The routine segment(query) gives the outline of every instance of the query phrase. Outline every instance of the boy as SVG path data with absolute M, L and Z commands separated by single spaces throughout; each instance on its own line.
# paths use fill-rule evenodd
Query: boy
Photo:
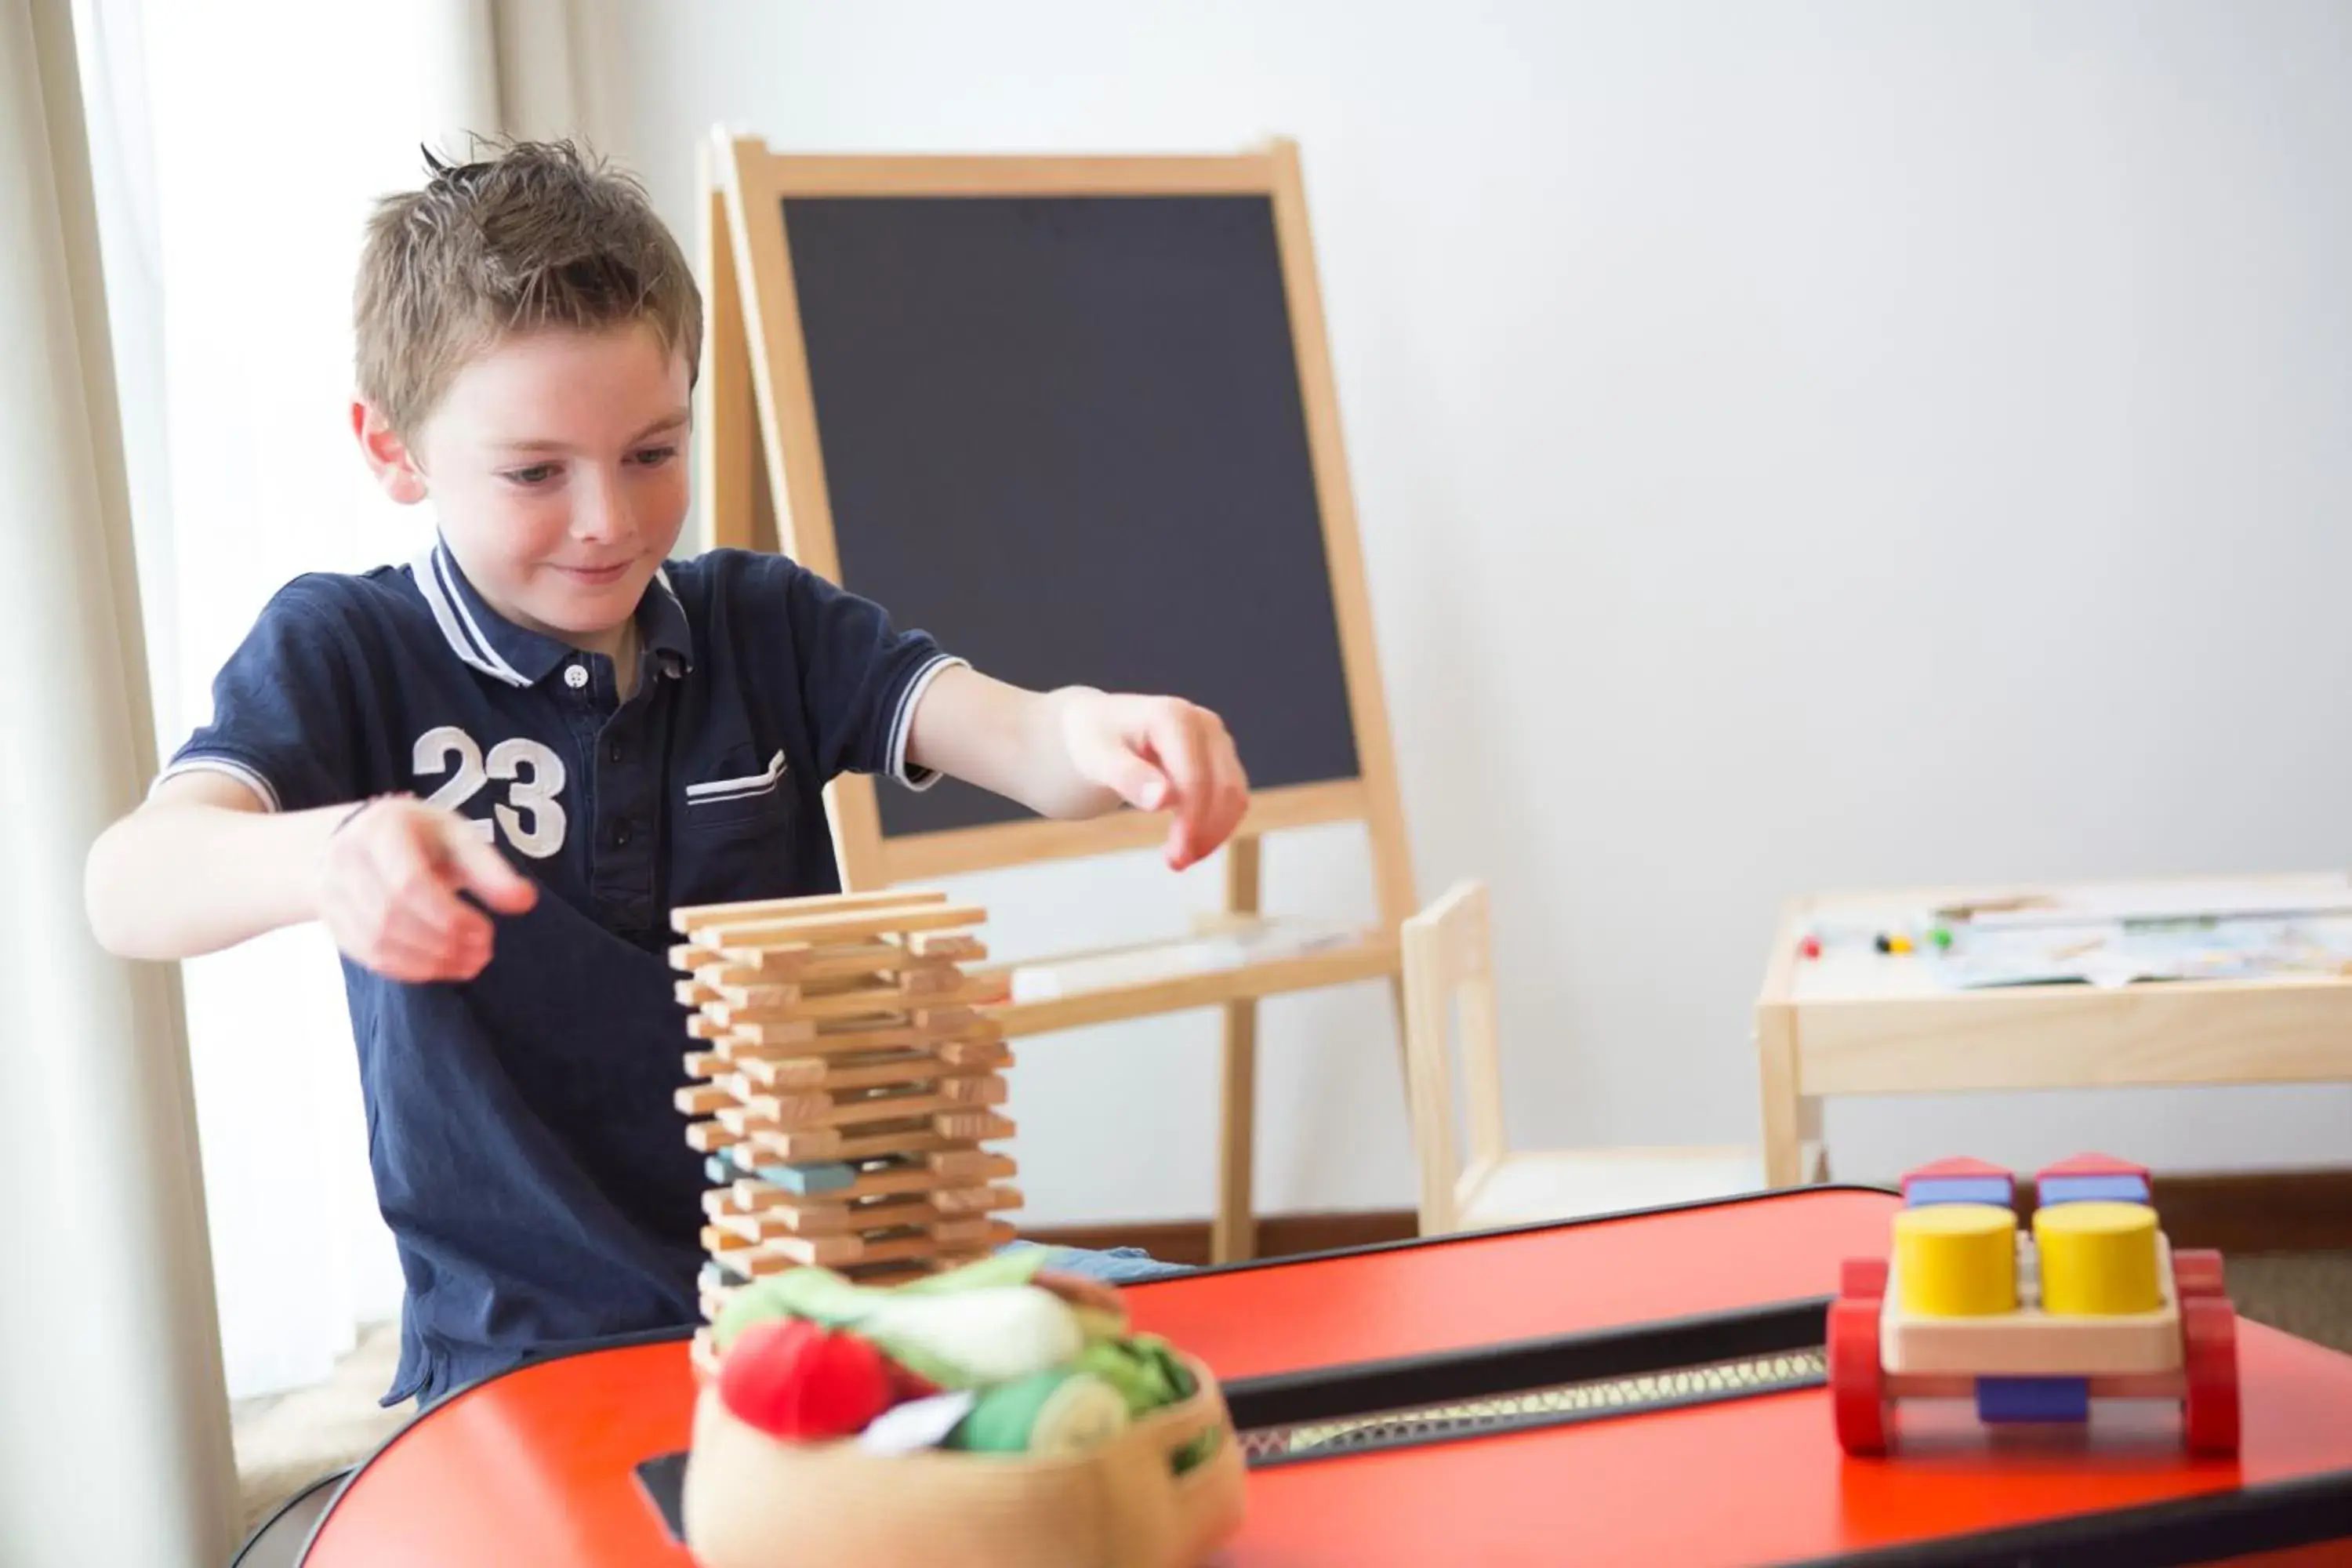
M 435 503 L 438 540 L 409 567 L 300 577 L 278 592 L 216 680 L 215 719 L 179 749 L 146 803 L 100 837 L 88 863 L 88 910 L 100 941 L 121 956 L 178 960 L 307 919 L 323 921 L 344 956 L 379 1202 L 398 1242 L 406 1284 L 400 1371 L 386 1401 L 435 1399 L 537 1352 L 695 1320 L 701 1171 L 671 1105 L 683 1036 L 665 959 L 671 907 L 837 890 L 821 787 L 845 768 L 920 787 L 949 773 L 1057 817 L 1132 806 L 1171 813 L 1166 859 L 1180 870 L 1215 849 L 1244 812 L 1244 773 L 1217 718 L 1177 699 L 1005 687 L 782 557 L 732 552 L 669 562 L 688 502 L 685 451 L 702 317 L 690 269 L 636 185 L 560 145 L 519 144 L 481 163 L 430 166 L 426 187 L 382 203 L 368 233 L 356 293 L 357 390 L 350 417 L 365 461 L 394 500 Z

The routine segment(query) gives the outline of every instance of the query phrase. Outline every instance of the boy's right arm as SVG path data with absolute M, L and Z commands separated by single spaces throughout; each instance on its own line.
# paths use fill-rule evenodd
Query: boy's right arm
M 397 981 L 469 980 L 489 961 L 490 921 L 457 896 L 466 890 L 499 913 L 520 913 L 532 907 L 537 891 L 466 818 L 404 795 L 278 815 L 241 781 L 218 772 L 193 771 L 167 778 L 142 806 L 107 829 L 93 845 L 86 867 L 86 905 L 94 932 L 107 950 L 131 959 L 173 960 L 211 952 L 280 927 L 318 919 L 352 960 Z

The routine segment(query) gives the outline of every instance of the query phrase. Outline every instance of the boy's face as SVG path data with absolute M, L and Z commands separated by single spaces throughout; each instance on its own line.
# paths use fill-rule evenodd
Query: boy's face
M 511 622 L 583 647 L 614 652 L 649 581 L 675 546 L 687 510 L 690 385 L 687 365 L 646 325 L 636 323 L 595 332 L 554 329 L 504 340 L 464 366 L 410 441 L 403 442 L 363 404 L 352 416 L 364 451 L 388 493 L 402 501 L 433 499 L 442 538 L 477 591 Z

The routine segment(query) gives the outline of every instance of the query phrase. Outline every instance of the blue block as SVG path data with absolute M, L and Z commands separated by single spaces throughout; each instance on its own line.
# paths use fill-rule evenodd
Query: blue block
M 705 1168 L 707 1179 L 715 1184 L 731 1184 L 739 1173 L 735 1167 L 721 1153 L 706 1156 Z
M 2081 1201 L 2112 1201 L 2147 1204 L 2151 1201 L 2148 1184 L 2140 1177 L 2129 1174 L 2063 1175 L 2042 1178 L 2037 1188 L 2037 1204 L 2042 1206 Z
M 2083 1422 L 2089 1416 L 2088 1379 L 2082 1377 L 1987 1377 L 1976 1380 L 1976 1401 L 1979 1419 L 1986 1424 Z
M 2006 1208 L 2013 1205 L 2013 1184 L 2004 1177 L 1921 1177 L 1911 1180 L 1904 1190 L 1906 1207 L 1957 1203 L 1986 1204 Z
M 840 1163 L 813 1163 L 802 1164 L 775 1164 L 759 1166 L 756 1173 L 759 1179 L 796 1194 L 812 1194 L 834 1192 L 848 1187 L 856 1180 L 857 1173 L 852 1165 Z

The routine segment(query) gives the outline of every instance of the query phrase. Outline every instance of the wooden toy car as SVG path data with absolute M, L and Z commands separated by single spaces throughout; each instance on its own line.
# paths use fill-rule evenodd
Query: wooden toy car
M 2146 1169 L 2088 1153 L 2040 1172 L 2031 1237 L 2020 1233 L 2011 1173 L 1972 1159 L 1941 1161 L 1906 1175 L 1890 1258 L 1848 1258 L 1826 1325 L 1828 1371 L 1838 1441 L 1850 1455 L 1886 1452 L 1895 1402 L 1906 1398 L 1973 1399 L 1981 1422 L 2087 1422 L 2092 1398 L 2165 1399 L 2181 1404 L 2185 1445 L 2196 1454 L 2235 1455 L 2240 1435 L 2235 1321 L 2218 1252 L 2172 1249 L 2158 1226 Z

